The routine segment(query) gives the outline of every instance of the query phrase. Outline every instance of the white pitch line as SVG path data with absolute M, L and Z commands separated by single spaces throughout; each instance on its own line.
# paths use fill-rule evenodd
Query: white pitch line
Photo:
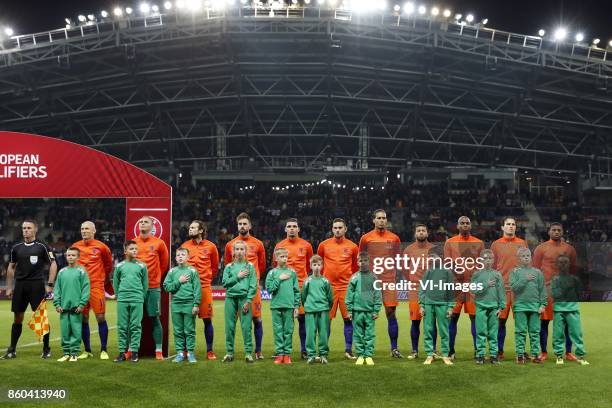
M 30 347 L 43 344 L 42 343 L 42 341 L 39 342 L 31 343 L 23 345 L 18 345 L 18 348 L 23 348 Z M 51 342 L 53 342 L 61 340 L 61 337 L 57 337 L 52 339 L 48 340 Z M 117 328 L 117 326 L 110 326 L 108 327 L 109 331 L 113 329 Z M 98 333 L 98 330 L 94 330 L 89 332 L 92 334 Z

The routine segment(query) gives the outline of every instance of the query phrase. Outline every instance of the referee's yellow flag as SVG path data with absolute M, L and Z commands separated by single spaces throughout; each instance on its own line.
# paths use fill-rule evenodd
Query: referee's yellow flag
M 31 329 L 36 333 L 38 337 L 40 342 L 45 334 L 49 333 L 49 323 L 45 299 L 43 299 L 37 308 L 34 312 L 28 324 Z

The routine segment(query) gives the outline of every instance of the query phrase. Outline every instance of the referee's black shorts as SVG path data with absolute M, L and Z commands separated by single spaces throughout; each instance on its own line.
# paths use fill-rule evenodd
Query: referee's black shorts
M 35 310 L 39 305 L 41 301 L 45 298 L 46 294 L 45 284 L 44 280 L 24 280 L 22 281 L 16 281 L 13 293 L 11 310 L 15 313 L 22 313 L 26 311 L 28 304 L 30 305 L 32 310 Z

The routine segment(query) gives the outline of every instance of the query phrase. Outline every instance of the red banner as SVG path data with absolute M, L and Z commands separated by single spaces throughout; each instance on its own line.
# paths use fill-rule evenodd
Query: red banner
M 63 197 L 80 198 L 149 197 L 171 197 L 171 187 L 167 184 L 141 169 L 129 163 L 88 147 L 55 138 L 14 132 L 0 132 L 0 196 L 16 198 L 36 198 L 40 197 L 57 198 Z
M 224 289 L 217 289 L 213 288 L 212 292 L 213 298 L 213 300 L 225 300 L 226 296 L 226 290 Z
M 163 239 L 170 249 L 172 187 L 152 175 L 124 161 L 94 149 L 56 138 L 13 132 L 0 132 L 0 197 L 11 198 L 127 198 L 126 239 L 134 236 L 134 225 L 137 219 L 146 214 L 155 218 L 155 234 Z M 168 296 L 164 295 L 162 299 L 161 315 L 164 335 L 163 345 L 166 356 L 168 347 Z M 150 323 L 147 319 L 143 332 L 142 353 L 149 355 L 155 354 L 150 333 Z

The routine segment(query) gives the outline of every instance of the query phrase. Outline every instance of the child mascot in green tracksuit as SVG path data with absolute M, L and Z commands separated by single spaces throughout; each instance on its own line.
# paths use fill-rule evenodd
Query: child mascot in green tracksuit
M 146 265 L 136 259 L 138 248 L 136 242 L 130 240 L 124 244 L 125 260 L 119 263 L 115 269 L 113 279 L 113 286 L 116 294 L 117 302 L 118 335 L 119 355 L 114 361 L 118 363 L 126 360 L 127 343 L 129 338 L 129 350 L 131 350 L 131 361 L 135 363 L 139 360 L 138 352 L 140 345 L 142 327 L 143 307 L 145 295 L 148 289 L 148 274 Z
M 553 307 L 554 314 L 553 335 L 553 348 L 557 358 L 556 364 L 564 364 L 563 356 L 565 343 L 565 328 L 567 327 L 571 341 L 575 346 L 575 353 L 577 357 L 577 362 L 582 365 L 590 365 L 584 358 L 585 353 L 581 327 L 580 314 L 578 302 L 580 298 L 581 283 L 578 277 L 569 274 L 570 260 L 568 256 L 562 255 L 557 258 L 556 264 L 560 273 L 552 279 L 551 284 L 552 296 L 554 300 Z
M 434 353 L 435 349 L 434 336 L 436 325 L 440 339 L 442 359 L 446 365 L 454 365 L 449 355 L 449 323 L 455 303 L 456 295 L 454 289 L 451 285 L 456 281 L 452 271 L 443 268 L 442 249 L 439 245 L 430 249 L 427 259 L 426 270 L 419 284 L 419 297 L 420 313 L 423 317 L 424 329 L 424 346 L 427 356 L 423 364 L 430 365 L 434 360 Z
M 307 278 L 303 286 L 301 297 L 305 313 L 306 337 L 306 348 L 308 356 L 307 364 L 311 364 L 316 361 L 317 355 L 316 341 L 318 336 L 319 357 L 322 364 L 328 364 L 327 358 L 329 351 L 328 341 L 330 320 L 329 317 L 329 311 L 333 304 L 333 294 L 330 282 L 326 278 L 321 275 L 323 260 L 319 255 L 313 255 L 310 260 L 310 264 L 312 275 Z
M 359 271 L 352 276 L 349 283 L 345 300 L 349 318 L 353 324 L 353 335 L 357 356 L 356 365 L 374 365 L 373 357 L 375 342 L 375 321 L 382 305 L 382 298 L 380 289 L 375 289 L 375 282 L 377 278 L 369 269 L 369 255 L 365 252 L 361 252 L 358 257 L 358 261 Z
M 188 354 L 187 356 L 189 363 L 197 363 L 194 352 L 196 343 L 195 322 L 195 317 L 198 313 L 202 295 L 200 282 L 198 272 L 186 263 L 189 256 L 189 251 L 185 248 L 179 248 L 176 253 L 176 261 L 178 266 L 171 269 L 164 280 L 163 286 L 166 291 L 172 293 L 172 316 L 173 330 L 175 342 L 176 356 L 172 361 L 178 363 L 184 360 L 183 350 L 187 349 Z
M 476 364 L 483 365 L 488 340 L 490 359 L 491 364 L 499 364 L 497 356 L 498 352 L 498 339 L 499 315 L 506 305 L 506 298 L 503 279 L 500 273 L 492 268 L 494 261 L 494 255 L 492 251 L 488 249 L 481 252 L 484 268 L 475 272 L 470 282 L 479 286 L 471 292 L 475 295 L 476 311 L 477 347 Z
M 286 248 L 279 248 L 273 253 L 278 266 L 274 269 L 270 270 L 266 278 L 266 288 L 272 297 L 270 304 L 272 317 L 275 351 L 274 364 L 291 364 L 292 345 L 294 326 L 294 319 L 298 317 L 298 312 L 301 300 L 300 295 L 300 291 L 296 272 L 287 266 L 288 256 L 288 252 Z
M 538 269 L 530 266 L 531 262 L 531 250 L 522 247 L 518 249 L 517 255 L 519 259 L 519 266 L 512 270 L 509 276 L 509 282 L 514 298 L 513 307 L 515 322 L 515 345 L 517 357 L 517 364 L 526 364 L 526 336 L 529 335 L 531 358 L 532 362 L 537 363 L 542 363 L 539 357 L 540 351 L 540 314 L 544 311 L 547 304 L 547 296 L 542 272 Z
M 253 363 L 251 325 L 252 319 L 251 302 L 256 293 L 257 287 L 257 281 L 255 269 L 251 263 L 247 262 L 246 257 L 247 247 L 245 241 L 236 241 L 233 246 L 233 254 L 234 258 L 232 262 L 225 266 L 223 274 L 222 285 L 226 289 L 225 310 L 226 354 L 221 362 L 228 363 L 234 361 L 234 348 L 236 319 L 239 315 L 244 344 L 245 354 L 245 359 L 247 363 Z
M 89 301 L 90 293 L 90 282 L 87 273 L 84 268 L 80 266 L 76 263 L 80 253 L 79 249 L 72 247 L 66 251 L 66 258 L 68 266 L 63 268 L 58 272 L 57 279 L 55 283 L 53 304 L 60 315 L 61 341 L 63 356 L 56 361 L 62 362 L 66 361 L 77 362 L 77 354 L 80 350 L 80 346 L 82 335 L 82 310 Z

